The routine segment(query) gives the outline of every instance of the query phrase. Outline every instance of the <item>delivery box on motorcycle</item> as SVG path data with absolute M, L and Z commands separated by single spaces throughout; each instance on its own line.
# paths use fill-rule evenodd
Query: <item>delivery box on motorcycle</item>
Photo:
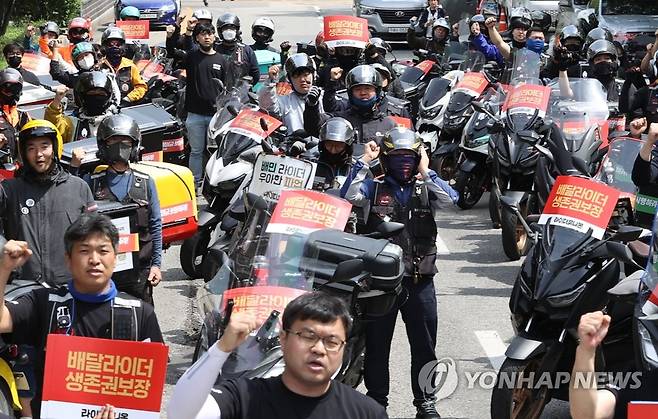
M 187 165 L 185 151 L 185 147 L 181 124 L 162 107 L 150 103 L 121 109 L 122 114 L 130 116 L 138 123 L 141 133 L 142 160 L 159 161 L 182 165 Z M 85 148 L 86 156 L 83 162 L 82 170 L 89 167 L 95 167 L 98 163 L 96 156 L 96 137 L 91 137 L 86 139 L 67 143 L 64 147 L 61 160 L 64 165 L 69 165 L 73 149 L 80 147 Z M 72 116 L 73 123 L 77 124 L 78 120 Z
M 339 262 L 360 258 L 364 261 L 363 274 L 369 274 L 370 278 L 367 282 L 369 291 L 361 294 L 358 301 L 362 309 L 367 316 L 382 316 L 392 309 L 401 288 L 401 283 L 404 272 L 402 249 L 398 246 L 390 243 L 386 240 L 379 240 L 351 234 L 336 230 L 319 230 L 310 234 L 305 247 L 305 255 L 324 262 L 318 266 L 310 266 L 306 267 L 314 276 L 317 282 L 321 285 L 330 280 Z M 354 284 L 340 283 L 326 285 L 323 289 L 331 289 L 335 291 L 351 293 Z

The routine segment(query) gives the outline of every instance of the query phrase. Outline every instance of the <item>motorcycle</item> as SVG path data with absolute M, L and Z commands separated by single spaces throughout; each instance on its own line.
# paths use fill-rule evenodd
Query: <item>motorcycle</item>
M 596 371 L 623 372 L 633 367 L 634 360 L 627 355 L 633 351 L 630 333 L 632 329 L 633 305 L 612 297 L 619 291 L 614 288 L 620 283 L 622 266 L 641 267 L 634 262 L 632 253 L 627 243 L 639 238 L 643 231 L 640 227 L 624 226 L 617 228 L 611 222 L 618 192 L 587 177 L 563 176 L 556 182 L 547 208 L 559 209 L 548 213 L 547 209 L 534 227 L 539 234 L 537 243 L 533 246 L 522 265 L 515 282 L 509 302 L 512 325 L 516 335 L 507 349 L 491 397 L 491 416 L 498 419 L 513 418 L 538 419 L 546 404 L 552 399 L 568 400 L 569 381 L 560 380 L 560 372 L 572 370 L 577 342 L 576 332 L 581 315 L 588 312 L 605 309 L 612 317 L 610 328 L 597 356 Z M 592 200 L 570 192 L 570 188 L 579 188 L 595 194 L 599 198 Z M 580 203 L 587 203 L 590 207 L 580 207 Z
M 494 121 L 486 112 L 476 112 L 468 121 L 462 133 L 460 145 L 460 156 L 458 160 L 454 187 L 460 194 L 457 204 L 461 209 L 469 209 L 476 205 L 485 191 L 491 190 L 491 165 L 489 161 L 489 146 L 490 136 L 489 131 L 493 128 Z M 502 104 L 501 99 L 505 97 L 491 87 L 483 94 L 482 103 L 490 113 L 497 115 Z
M 8 148 L 2 148 L 0 151 L 0 182 L 3 180 L 13 178 L 19 166 L 14 162 L 10 152 Z
M 232 312 L 248 310 L 257 314 L 263 325 L 230 355 L 217 381 L 241 377 L 264 378 L 280 375 L 285 366 L 279 340 L 280 316 L 286 304 L 297 296 L 312 290 L 319 290 L 346 299 L 355 323 L 346 341 L 343 362 L 333 379 L 355 387 L 361 382 L 365 347 L 365 318 L 384 315 L 393 307 L 401 286 L 403 267 L 401 248 L 384 240 L 358 236 L 340 231 L 346 220 L 332 225 L 333 229 L 323 229 L 285 234 L 271 228 L 276 222 L 272 214 L 281 203 L 269 203 L 259 196 L 248 194 L 246 200 L 251 209 L 239 238 L 231 252 L 222 259 L 222 266 L 213 279 L 204 286 L 198 301 L 204 320 L 193 358 L 197 359 L 219 338 L 228 323 Z M 318 203 L 327 202 L 319 192 L 303 191 L 310 208 L 319 208 Z M 383 227 L 380 237 L 391 235 L 401 231 L 402 225 L 390 223 Z M 344 209 L 348 212 L 349 203 Z

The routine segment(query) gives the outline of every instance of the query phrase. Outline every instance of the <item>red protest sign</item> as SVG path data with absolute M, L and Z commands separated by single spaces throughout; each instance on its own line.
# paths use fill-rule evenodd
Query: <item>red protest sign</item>
M 134 21 L 117 21 L 116 26 L 122 29 L 124 32 L 126 39 L 137 39 L 148 40 L 150 35 L 149 29 L 150 29 L 148 20 L 138 20 Z
M 289 302 L 307 291 L 299 289 L 286 287 L 272 286 L 256 286 L 252 287 L 236 288 L 227 290 L 223 293 L 221 310 L 224 310 L 228 301 L 233 299 L 233 312 L 247 312 L 256 316 L 258 324 L 264 323 L 274 309 L 282 313 Z
M 44 56 L 31 53 L 24 53 L 21 63 L 22 67 L 32 72 L 37 75 L 48 75 L 50 71 L 50 59 Z
M 191 202 L 188 201 L 183 203 L 165 207 L 161 207 L 161 213 L 162 223 L 165 224 L 187 219 L 188 218 L 194 216 L 194 208 Z
M 602 239 L 620 194 L 618 190 L 590 179 L 568 176 L 559 176 L 552 188 L 540 219 L 538 223 L 543 224 L 550 220 L 551 224 L 558 225 L 584 232 L 590 228 L 594 231 L 591 236 Z
M 432 68 L 434 64 L 434 62 L 430 60 L 423 60 L 414 66 L 419 69 L 424 73 L 422 74 L 427 75 Z
M 351 204 L 346 200 L 316 191 L 306 190 L 283 190 L 266 230 L 269 233 L 293 234 L 298 232 L 307 233 L 322 229 L 344 229 L 350 214 Z
M 558 124 L 565 135 L 570 136 L 584 136 L 589 129 L 595 125 L 599 126 L 598 136 L 602 143 L 600 148 L 607 146 L 609 142 L 608 140 L 609 132 L 609 124 L 608 120 L 588 120 L 590 121 L 581 120 L 579 121 L 566 121 Z
M 412 129 L 412 123 L 411 119 L 403 117 L 397 116 L 389 116 L 395 123 L 397 126 L 406 128 L 411 129 Z
M 276 94 L 280 96 L 284 96 L 288 95 L 293 92 L 292 86 L 290 83 L 286 82 L 280 82 L 276 83 Z
M 264 113 L 248 109 L 244 109 L 238 114 L 236 118 L 232 120 L 230 126 L 231 130 L 246 136 L 257 140 L 261 140 L 265 138 L 275 131 L 278 127 L 282 125 L 282 122 L 275 118 Z M 268 130 L 264 131 L 261 126 L 261 119 L 265 120 Z
M 159 417 L 168 357 L 168 350 L 165 344 L 91 338 L 50 334 L 47 341 L 42 410 L 41 417 L 45 419 L 65 419 L 93 417 L 93 412 L 106 404 L 114 405 L 117 417 L 129 417 L 133 419 L 155 419 Z
M 460 82 L 456 85 L 454 90 L 455 92 L 460 91 L 467 94 L 471 96 L 478 97 L 484 92 L 489 83 L 484 74 L 477 72 L 467 72 L 464 76 Z
M 324 16 L 324 40 L 328 47 L 354 47 L 364 49 L 369 39 L 369 33 L 367 20 L 363 18 L 342 15 L 340 16 Z
M 119 237 L 118 249 L 118 253 L 123 253 L 139 251 L 139 235 L 136 233 L 130 233 L 128 234 L 120 234 Z
M 547 109 L 551 91 L 550 87 L 536 85 L 525 84 L 511 87 L 506 100 L 503 105 L 502 112 L 509 115 L 519 113 L 532 113 L 539 111 L 537 116 L 544 117 Z
M 628 405 L 627 415 L 628 419 L 654 419 L 658 417 L 658 403 L 654 402 L 641 402 L 632 401 Z

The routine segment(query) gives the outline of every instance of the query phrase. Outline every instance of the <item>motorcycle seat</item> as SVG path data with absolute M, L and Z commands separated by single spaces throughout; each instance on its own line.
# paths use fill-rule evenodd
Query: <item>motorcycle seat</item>
M 539 221 L 541 214 L 531 214 L 526 217 L 526 220 L 528 224 L 535 223 L 539 222 Z
M 621 281 L 616 285 L 607 291 L 610 296 L 617 297 L 635 296 L 638 292 L 641 279 L 645 271 L 640 270 L 635 272 Z
M 635 259 L 636 258 L 640 258 L 641 260 L 646 262 L 650 255 L 651 250 L 649 245 L 639 240 L 635 240 L 628 243 L 628 245 Z

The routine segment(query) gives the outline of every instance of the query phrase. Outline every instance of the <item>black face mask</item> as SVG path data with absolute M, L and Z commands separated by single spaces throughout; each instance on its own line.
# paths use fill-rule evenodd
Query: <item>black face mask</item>
M 111 164 L 117 162 L 129 163 L 132 157 L 133 153 L 133 145 L 127 145 L 121 142 L 105 146 L 102 153 L 99 157 L 104 163 Z
M 7 105 L 13 106 L 17 104 L 18 100 L 19 100 L 22 89 L 22 85 L 18 84 L 11 84 L 3 90 L 0 90 L 0 103 Z
M 592 65 L 592 74 L 595 78 L 599 80 L 604 84 L 608 82 L 614 78 L 618 69 L 618 66 L 616 62 L 609 62 L 605 61 Z
M 124 54 L 124 50 L 123 47 L 109 47 L 106 51 L 106 57 L 109 62 L 114 66 L 118 66 L 119 65 Z
M 328 152 L 322 147 L 320 151 L 320 160 L 325 163 L 333 167 L 337 167 L 344 164 L 348 161 L 349 157 L 347 148 L 337 154 L 333 154 Z
M 85 97 L 84 102 L 84 113 L 89 116 L 97 116 L 102 114 L 108 109 L 109 105 L 108 97 L 100 95 L 94 95 Z
M 22 60 L 22 56 L 12 56 L 8 58 L 7 57 L 7 62 L 10 67 L 17 69 L 21 64 Z
M 521 49 L 525 47 L 526 46 L 526 42 L 524 41 L 517 41 L 513 39 L 512 40 L 512 46 L 517 49 Z

